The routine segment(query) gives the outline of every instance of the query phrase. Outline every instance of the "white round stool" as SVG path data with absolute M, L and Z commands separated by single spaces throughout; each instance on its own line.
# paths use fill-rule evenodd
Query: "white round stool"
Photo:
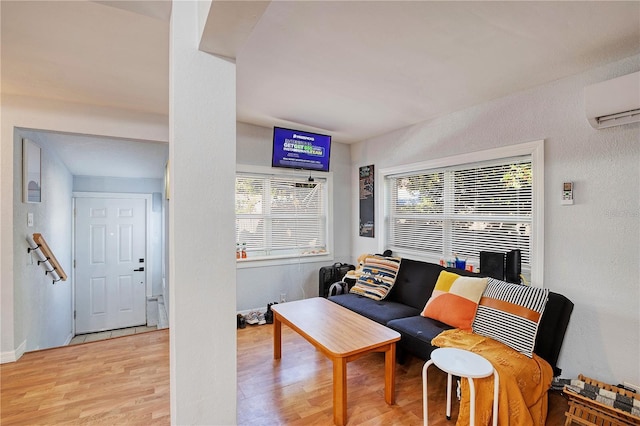
M 493 426 L 497 426 L 498 412 L 499 375 L 490 362 L 483 357 L 475 353 L 465 350 L 453 348 L 437 348 L 431 354 L 431 359 L 424 364 L 422 372 L 423 380 L 423 407 L 424 425 L 428 426 L 427 382 L 427 370 L 430 365 L 434 364 L 441 370 L 448 374 L 447 381 L 447 404 L 446 411 L 447 419 L 451 419 L 451 397 L 452 375 L 458 376 L 462 378 L 467 378 L 470 390 L 470 426 L 475 426 L 475 388 L 473 379 L 487 377 L 493 374 L 494 378 L 493 413 Z

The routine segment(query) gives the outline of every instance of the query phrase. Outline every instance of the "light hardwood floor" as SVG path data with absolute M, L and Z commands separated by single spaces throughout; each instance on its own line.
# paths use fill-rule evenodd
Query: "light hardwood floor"
M 0 365 L 0 394 L 1 404 L 0 421 L 1 425 L 45 425 L 74 424 L 111 425 L 166 425 L 170 423 L 169 404 L 169 331 L 165 329 L 152 332 L 25 354 L 18 362 Z M 332 425 L 332 378 L 330 362 L 305 340 L 287 327 L 283 327 L 282 360 L 273 360 L 272 325 L 261 325 L 238 330 L 237 348 L 238 370 L 237 407 L 239 425 Z M 372 354 L 348 364 L 348 425 L 422 425 L 421 360 L 411 358 L 396 370 L 396 405 L 390 406 L 384 403 L 383 357 L 379 354 Z M 447 422 L 444 413 L 446 375 L 431 368 L 429 376 L 429 391 L 430 422 L 432 426 L 455 425 L 454 420 Z M 550 396 L 550 411 L 546 426 L 562 425 L 567 404 L 563 396 L 553 392 Z M 453 418 L 457 418 L 457 402 L 453 403 Z
M 273 360 L 271 325 L 264 325 L 238 330 L 238 425 L 332 425 L 332 363 L 303 338 L 284 325 L 282 329 L 282 359 Z M 421 372 L 424 361 L 409 356 L 404 365 L 398 365 L 396 371 L 396 405 L 390 406 L 384 402 L 384 356 L 380 353 L 373 353 L 348 364 L 347 390 L 348 394 L 348 425 L 422 425 L 422 387 Z M 446 390 L 446 374 L 434 367 L 429 370 L 429 424 L 433 426 L 454 426 L 458 410 L 457 400 L 452 405 L 452 421 L 447 421 L 445 414 Z M 558 426 L 564 424 L 567 405 L 565 398 L 557 393 L 551 393 L 546 426 Z
M 27 353 L 15 363 L 1 364 L 0 369 L 1 408 L 0 421 L 1 425 L 36 425 L 83 424 L 117 425 L 122 424 L 145 425 L 170 423 L 169 403 L 169 330 L 161 330 L 129 336 Z

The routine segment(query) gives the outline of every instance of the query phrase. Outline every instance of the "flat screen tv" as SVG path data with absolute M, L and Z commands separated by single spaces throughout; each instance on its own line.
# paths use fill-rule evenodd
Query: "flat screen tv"
M 331 136 L 289 129 L 278 127 L 274 127 L 273 136 L 272 167 L 279 167 L 329 172 L 331 141 Z

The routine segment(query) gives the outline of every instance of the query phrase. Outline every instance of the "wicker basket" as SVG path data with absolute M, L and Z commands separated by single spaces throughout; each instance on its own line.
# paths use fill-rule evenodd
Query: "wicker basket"
M 630 413 L 601 403 L 578 394 L 565 386 L 564 393 L 568 398 L 569 406 L 566 414 L 566 419 L 565 426 L 571 426 L 573 423 L 588 426 L 617 426 L 640 425 L 640 418 Z M 636 400 L 640 400 L 640 396 L 630 391 L 614 386 L 600 382 L 582 375 L 579 375 L 578 379 L 586 383 Z

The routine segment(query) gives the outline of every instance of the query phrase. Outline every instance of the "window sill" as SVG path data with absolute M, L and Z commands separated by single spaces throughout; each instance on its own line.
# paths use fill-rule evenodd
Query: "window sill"
M 275 266 L 306 263 L 329 262 L 333 262 L 333 255 L 327 251 L 323 253 L 301 255 L 296 257 L 288 256 L 250 257 L 245 259 L 236 259 L 236 265 L 237 269 L 253 268 Z

